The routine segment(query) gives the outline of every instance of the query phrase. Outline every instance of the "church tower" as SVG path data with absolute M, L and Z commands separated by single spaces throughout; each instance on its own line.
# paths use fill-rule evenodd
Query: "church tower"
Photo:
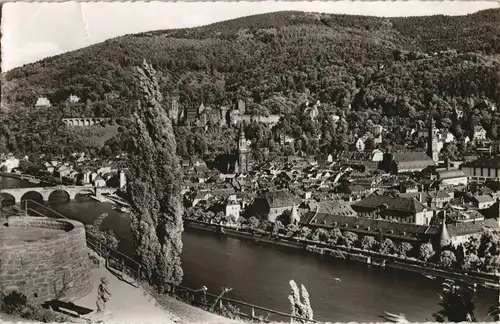
M 447 228 L 446 221 L 446 213 L 444 213 L 441 225 L 440 232 L 439 245 L 441 248 L 446 246 L 450 244 L 451 242 L 451 237 Z
M 244 134 L 243 127 L 240 127 L 240 129 L 237 148 L 239 173 L 246 173 L 248 170 L 248 165 L 247 156 L 248 150 L 247 141 Z
M 427 143 L 427 155 L 433 159 L 433 161 L 437 163 L 439 160 L 439 154 L 437 146 L 438 146 L 438 140 L 434 122 L 432 115 L 429 118 L 428 128 Z

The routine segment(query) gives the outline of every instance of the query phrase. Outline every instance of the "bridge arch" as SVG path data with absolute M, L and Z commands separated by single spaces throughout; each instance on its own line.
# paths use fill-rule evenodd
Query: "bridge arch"
M 16 199 L 15 196 L 9 193 L 4 193 L 3 191 L 0 195 L 2 196 L 2 200 L 0 206 L 10 206 L 15 204 L 16 203 Z
M 68 191 L 61 189 L 57 189 L 55 190 L 54 190 L 48 194 L 48 199 L 46 200 L 54 200 L 55 196 L 58 194 L 64 194 L 64 199 L 69 200 L 71 200 L 71 195 Z
M 48 197 L 46 197 L 41 193 L 37 191 L 33 190 L 29 190 L 29 191 L 24 192 L 19 199 L 19 202 L 21 202 L 25 200 L 30 199 L 35 201 L 40 202 L 46 201 Z

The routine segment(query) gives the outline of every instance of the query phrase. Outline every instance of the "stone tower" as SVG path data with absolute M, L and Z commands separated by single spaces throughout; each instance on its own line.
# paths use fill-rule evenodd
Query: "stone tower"
M 126 183 L 126 179 L 125 172 L 122 170 L 120 170 L 119 173 L 119 185 L 120 189 L 124 189 L 126 185 L 127 181 Z
M 438 143 L 437 134 L 434 122 L 432 115 L 429 118 L 428 130 L 427 143 L 427 155 L 433 159 L 433 161 L 437 163 L 439 160 Z
M 290 215 L 290 221 L 289 219 L 290 224 L 298 224 L 300 220 L 300 217 L 297 208 L 296 204 L 293 204 L 293 206 Z
M 441 225 L 440 236 L 439 240 L 439 244 L 441 248 L 450 244 L 451 242 L 451 236 L 447 228 L 446 221 L 446 213 L 444 213 Z
M 237 149 L 238 159 L 239 173 L 246 173 L 248 170 L 248 165 L 247 156 L 248 150 L 247 141 L 244 134 L 243 127 L 240 127 L 238 142 Z

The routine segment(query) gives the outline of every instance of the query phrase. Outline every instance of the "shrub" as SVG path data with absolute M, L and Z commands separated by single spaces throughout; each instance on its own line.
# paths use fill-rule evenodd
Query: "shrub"
M 449 267 L 453 265 L 456 261 L 456 257 L 454 253 L 452 251 L 446 250 L 441 253 L 439 262 L 441 266 L 445 267 Z
M 431 243 L 425 243 L 420 246 L 419 255 L 419 257 L 422 261 L 427 262 L 435 253 Z
M 0 305 L 1 306 L 1 310 L 10 315 L 18 316 L 29 320 L 36 321 L 40 321 L 45 323 L 58 322 L 67 322 L 68 318 L 65 316 L 43 308 L 30 302 L 25 295 L 16 291 L 10 293 L 1 297 L 2 301 Z

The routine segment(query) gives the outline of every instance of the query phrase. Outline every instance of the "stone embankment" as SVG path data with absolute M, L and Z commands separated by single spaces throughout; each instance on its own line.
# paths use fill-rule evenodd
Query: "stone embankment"
M 6 222 L 0 225 L 0 254 L 2 258 L 0 269 L 0 291 L 7 293 L 11 291 L 18 291 L 37 302 L 41 302 L 56 298 L 70 301 L 87 295 L 92 290 L 91 264 L 86 246 L 85 229 L 81 223 L 69 220 L 59 220 L 40 217 L 10 217 Z
M 218 233 L 230 237 L 252 241 L 256 243 L 268 244 L 273 246 L 291 248 L 336 258 L 359 262 L 371 265 L 407 271 L 449 279 L 460 280 L 471 284 L 490 285 L 497 285 L 499 280 L 494 274 L 485 273 L 474 271 L 449 271 L 432 267 L 416 260 L 407 259 L 392 255 L 386 255 L 371 251 L 367 251 L 356 248 L 348 248 L 340 246 L 331 246 L 324 243 L 305 240 L 291 240 L 282 235 L 278 236 L 274 236 L 258 234 L 254 234 L 223 226 L 216 224 L 210 224 L 186 219 L 184 227 L 207 232 Z

